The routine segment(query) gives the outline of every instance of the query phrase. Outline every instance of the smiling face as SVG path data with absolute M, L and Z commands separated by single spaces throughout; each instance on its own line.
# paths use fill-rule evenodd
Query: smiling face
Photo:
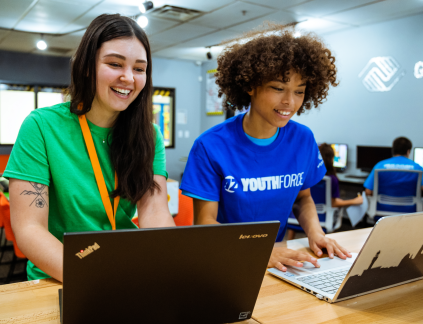
M 103 43 L 97 52 L 96 63 L 96 93 L 93 102 L 92 108 L 100 109 L 103 114 L 112 115 L 125 110 L 137 97 L 146 84 L 147 56 L 145 48 L 137 38 L 117 38 Z
M 290 119 L 299 109 L 302 105 L 304 100 L 306 86 L 306 82 L 302 79 L 301 75 L 291 70 L 286 74 L 289 79 L 288 83 L 283 82 L 282 77 L 268 82 L 247 93 L 251 96 L 251 114 L 254 118 L 256 123 L 261 124 L 264 128 L 284 127 Z

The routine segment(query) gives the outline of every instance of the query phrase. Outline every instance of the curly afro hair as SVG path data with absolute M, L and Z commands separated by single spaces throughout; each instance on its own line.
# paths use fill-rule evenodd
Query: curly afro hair
M 218 64 L 216 76 L 216 83 L 219 87 L 219 97 L 225 94 L 224 109 L 241 110 L 249 106 L 251 99 L 248 92 L 274 79 L 282 76 L 284 83 L 289 81 L 288 71 L 292 69 L 301 75 L 306 82 L 306 88 L 304 102 L 296 114 L 299 115 L 312 108 L 312 106 L 316 107 L 326 99 L 330 85 L 337 87 L 335 59 L 331 52 L 316 35 L 309 33 L 299 37 L 294 36 L 295 31 L 292 25 L 281 25 L 267 22 L 261 30 L 249 32 L 236 39 L 225 42 L 229 43 L 217 60 Z M 248 42 L 241 44 L 247 38 Z

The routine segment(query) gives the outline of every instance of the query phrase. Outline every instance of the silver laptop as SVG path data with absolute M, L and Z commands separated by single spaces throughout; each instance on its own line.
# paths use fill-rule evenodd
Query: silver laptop
M 335 257 L 334 259 L 326 258 L 319 259 L 320 268 L 315 268 L 311 263 L 305 262 L 301 268 L 289 267 L 285 273 L 274 268 L 267 270 L 273 275 L 288 282 L 317 297 L 331 303 L 337 302 L 415 281 L 423 278 L 423 212 L 403 215 L 384 217 L 377 222 L 359 254 L 354 253 L 352 258 L 345 260 Z

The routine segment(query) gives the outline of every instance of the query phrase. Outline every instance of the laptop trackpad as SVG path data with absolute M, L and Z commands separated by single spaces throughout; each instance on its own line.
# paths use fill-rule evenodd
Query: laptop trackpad
M 342 268 L 347 268 L 351 267 L 355 260 L 358 254 L 356 253 L 352 253 L 352 257 L 345 260 L 343 260 L 335 256 L 333 259 L 328 258 L 330 257 L 318 259 L 318 263 L 320 264 L 320 268 L 316 268 L 312 263 L 307 262 L 303 262 L 303 267 L 300 268 L 298 267 L 287 266 L 287 271 L 297 276 L 307 275 L 314 274 L 325 271 Z

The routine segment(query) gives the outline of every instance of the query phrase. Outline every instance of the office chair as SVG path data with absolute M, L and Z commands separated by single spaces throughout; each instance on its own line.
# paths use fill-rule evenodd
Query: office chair
M 12 262 L 11 260 L 9 271 L 7 276 L 4 280 L 4 284 L 8 284 L 12 280 L 13 274 L 16 264 L 22 262 L 27 262 L 26 257 L 20 250 L 18 246 L 11 226 L 10 215 L 10 205 L 4 194 L 0 192 L 0 211 L 4 227 L 6 240 L 13 242 L 13 248 L 14 252 Z M 2 265 L 9 264 L 9 262 L 5 263 Z M 4 249 L 2 254 L 4 254 Z M 26 275 L 23 276 L 26 278 Z M 19 258 L 20 260 L 16 259 Z
M 193 199 L 190 197 L 183 195 L 181 190 L 179 190 L 179 200 L 178 213 L 174 218 L 174 219 L 176 226 L 188 226 L 193 225 L 194 217 L 193 203 Z
M 367 197 L 369 202 L 369 207 L 367 213 L 369 217 L 369 222 L 374 223 L 383 216 L 387 216 L 408 213 L 418 212 L 422 211 L 421 187 L 422 175 L 423 171 L 418 170 L 379 169 L 381 170 L 375 170 L 374 177 L 374 182 L 373 195 Z M 396 180 L 388 177 L 389 173 L 402 173 L 401 179 Z M 401 192 L 401 196 L 393 196 L 392 190 L 394 187 L 396 192 Z
M 193 207 L 193 199 L 190 197 L 183 195 L 181 190 L 179 190 L 178 197 L 178 214 L 174 215 L 174 221 L 176 226 L 188 226 L 193 225 L 194 216 Z M 132 222 L 138 226 L 139 227 L 138 217 L 137 215 L 132 218 Z
M 342 220 L 343 208 L 338 208 L 332 207 L 331 179 L 329 176 L 325 176 L 319 183 L 314 186 L 310 188 L 311 195 L 315 203 L 317 212 L 319 219 L 320 224 L 322 228 L 325 233 L 330 233 L 335 230 L 340 228 L 342 224 Z M 295 217 L 294 213 L 291 213 L 288 219 L 288 223 L 287 228 L 296 232 L 303 232 L 303 230 Z

